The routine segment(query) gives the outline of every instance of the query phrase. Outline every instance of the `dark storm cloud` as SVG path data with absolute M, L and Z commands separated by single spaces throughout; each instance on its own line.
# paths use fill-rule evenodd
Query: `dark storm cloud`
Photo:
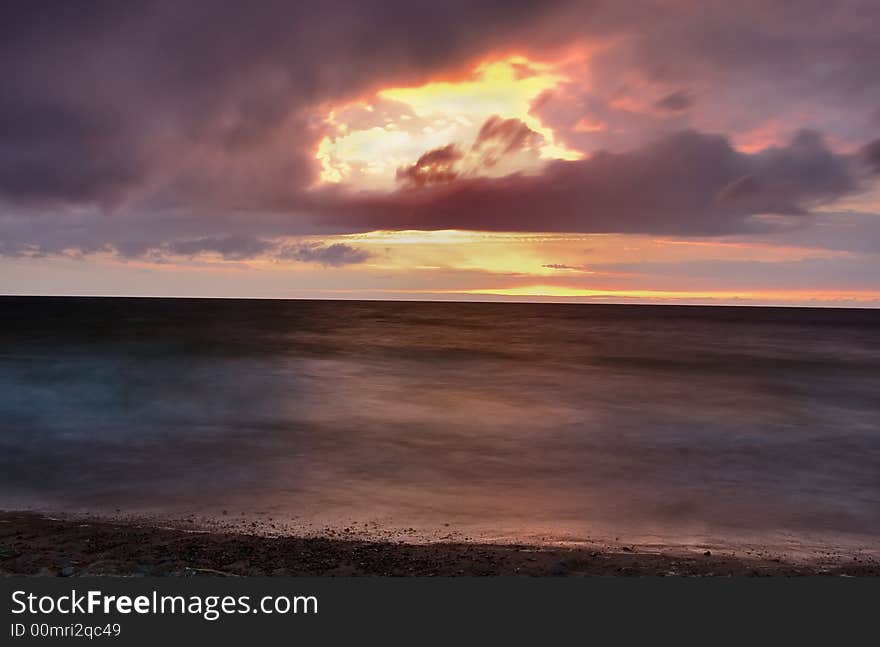
M 371 257 L 370 253 L 360 248 L 343 243 L 329 243 L 311 240 L 303 241 L 278 240 L 245 235 L 236 235 L 221 237 L 185 238 L 168 242 L 147 242 L 143 240 L 122 240 L 97 244 L 63 238 L 67 242 L 55 245 L 51 240 L 45 244 L 36 244 L 0 238 L 0 257 L 18 258 L 25 257 L 42 257 L 59 254 L 76 257 L 97 252 L 115 254 L 121 258 L 131 260 L 143 259 L 155 262 L 162 262 L 181 257 L 193 259 L 214 254 L 227 261 L 245 261 L 259 259 L 289 262 L 316 263 L 326 267 L 335 267 L 363 263 Z
M 193 2 L 34 2 L 3 3 L 0 19 L 0 197 L 18 203 L 111 205 L 149 193 L 157 203 L 242 203 L 250 208 L 290 202 L 313 178 L 311 149 L 316 135 L 297 113 L 319 101 L 356 95 L 380 80 L 419 80 L 432 71 L 452 67 L 509 36 L 557 3 L 524 0 L 452 1 L 441 5 L 392 0 L 380 3 L 323 1 Z
M 872 0 L 743 0 L 736 2 L 709 0 L 701 2 L 601 2 L 585 24 L 604 30 L 596 35 L 608 35 L 589 63 L 589 82 L 574 98 L 584 109 L 568 112 L 560 102 L 550 101 L 543 113 L 554 112 L 554 128 L 572 129 L 585 112 L 606 127 L 600 132 L 573 133 L 570 144 L 592 150 L 599 148 L 618 151 L 636 147 L 670 128 L 694 127 L 707 132 L 720 132 L 743 146 L 784 140 L 801 127 L 819 130 L 842 149 L 854 150 L 877 136 L 880 122 L 870 123 L 870 117 L 880 105 L 880 81 L 875 62 L 880 59 L 880 41 L 875 30 L 880 21 L 880 4 Z M 656 101 L 684 89 L 698 98 L 686 111 L 659 111 Z
M 862 188 L 862 168 L 880 169 L 877 141 L 852 156 L 831 152 L 818 136 L 805 133 L 789 145 L 746 155 L 733 149 L 726 138 L 689 131 L 663 137 L 651 144 L 645 136 L 579 162 L 551 162 L 543 173 L 495 179 L 456 177 L 383 196 L 353 196 L 339 190 L 308 191 L 315 177 L 314 149 L 324 127 L 311 108 L 355 97 L 379 87 L 421 82 L 493 52 L 541 52 L 577 40 L 608 39 L 592 60 L 590 86 L 611 96 L 623 83 L 663 88 L 649 97 L 679 118 L 723 97 L 725 109 L 769 113 L 789 101 L 808 114 L 851 109 L 860 119 L 834 119 L 860 145 L 877 135 L 854 130 L 880 103 L 878 74 L 880 3 L 865 1 L 639 3 L 487 0 L 349 2 L 338 0 L 219 2 L 158 0 L 137 2 L 5 2 L 0 9 L 0 251 L 6 254 L 113 250 L 136 257 L 154 250 L 201 250 L 231 257 L 253 253 L 246 245 L 288 236 L 395 228 L 715 233 L 751 231 L 766 227 L 755 218 L 764 214 L 801 217 L 820 205 Z M 524 126 L 503 121 L 483 126 L 511 138 L 492 144 L 504 150 L 528 143 Z M 331 247 L 289 251 L 293 258 L 358 258 Z M 728 94 L 703 92 L 710 82 Z M 682 87 L 700 91 L 697 105 Z
M 880 57 L 880 41 L 876 34 L 876 25 L 880 19 L 880 5 L 872 0 L 744 0 L 734 3 L 723 0 L 709 0 L 697 3 L 681 2 L 602 3 L 594 20 L 612 33 L 625 33 L 630 37 L 617 48 L 610 48 L 600 55 L 601 63 L 609 65 L 600 71 L 611 76 L 624 68 L 637 70 L 647 78 L 660 82 L 720 80 L 731 85 L 733 96 L 739 91 L 738 83 L 769 83 L 785 92 L 809 93 L 815 101 L 844 96 L 877 106 L 878 81 L 874 62 Z
M 231 236 L 223 238 L 204 238 L 176 241 L 165 246 L 162 250 L 175 255 L 188 256 L 196 256 L 207 252 L 216 253 L 228 260 L 242 260 L 256 257 L 266 253 L 273 247 L 272 241 L 246 236 Z
M 328 245 L 321 243 L 298 243 L 283 247 L 278 255 L 279 259 L 306 262 L 315 262 L 325 266 L 338 267 L 346 265 L 363 263 L 371 257 L 367 251 L 342 243 L 335 243 Z
M 119 121 L 78 111 L 68 106 L 42 102 L 31 104 L 19 97 L 9 94 L 0 98 L 0 189 L 9 198 L 26 200 L 54 196 L 64 196 L 72 201 L 88 201 L 111 202 L 146 170 L 139 152 L 125 148 L 127 134 Z
M 536 141 L 538 135 L 519 119 L 512 118 L 504 119 L 497 115 L 493 115 L 481 127 L 473 146 L 476 151 L 491 143 L 499 146 L 502 155 L 519 150 Z
M 326 267 L 338 267 L 362 263 L 370 258 L 370 252 L 344 243 L 327 243 L 315 241 L 295 242 L 286 242 L 247 236 L 231 236 L 223 238 L 205 238 L 177 241 L 155 248 L 142 250 L 136 257 L 148 257 L 155 260 L 173 256 L 197 257 L 206 253 L 218 254 L 223 260 L 243 261 L 261 258 L 280 261 L 310 263 L 316 263 Z
M 880 174 L 880 139 L 876 139 L 867 145 L 863 151 L 864 159 L 873 171 L 875 173 Z
M 552 161 L 541 174 L 460 180 L 445 186 L 381 196 L 343 200 L 327 216 L 341 229 L 416 229 L 457 228 L 486 230 L 706 234 L 767 230 L 771 226 L 755 217 L 764 216 L 802 216 L 817 207 L 858 189 L 861 176 L 859 162 L 855 157 L 832 153 L 818 134 L 803 130 L 788 145 L 751 154 L 737 152 L 724 137 L 683 130 L 640 149 L 622 153 L 599 152 L 587 160 L 572 162 Z
M 674 112 L 684 111 L 693 105 L 694 99 L 692 95 L 686 90 L 679 90 L 669 94 L 655 102 L 654 106 L 659 109 Z
M 479 155 L 479 164 L 482 168 L 487 169 L 494 167 L 505 157 L 520 151 L 537 146 L 540 141 L 540 136 L 519 119 L 514 118 L 504 119 L 497 115 L 489 118 L 481 127 L 471 149 Z
M 420 156 L 416 162 L 411 165 L 401 167 L 396 170 L 396 180 L 410 187 L 421 187 L 434 184 L 451 182 L 458 176 L 458 172 L 455 168 L 455 164 L 464 156 L 454 143 L 428 151 Z
M 861 189 L 870 175 L 873 145 L 853 155 L 833 153 L 817 133 L 802 130 L 789 144 L 749 154 L 736 151 L 725 137 L 684 130 L 637 149 L 621 153 L 599 152 L 584 161 L 551 161 L 541 173 L 492 178 L 460 177 L 448 183 L 409 187 L 390 193 L 353 193 L 337 187 L 304 193 L 292 218 L 290 211 L 250 213 L 158 210 L 149 214 L 122 212 L 107 215 L 98 210 L 57 215 L 51 210 L 37 215 L 0 214 L 0 253 L 8 256 L 116 250 L 122 256 L 131 257 L 212 252 L 231 259 L 282 253 L 260 241 L 305 235 L 325 235 L 385 229 L 435 229 L 454 228 L 503 231 L 549 231 L 710 235 L 767 232 L 790 228 L 813 219 L 812 210 Z M 294 247 L 283 254 L 289 259 L 318 260 L 313 250 Z M 337 249 L 326 254 L 355 259 Z

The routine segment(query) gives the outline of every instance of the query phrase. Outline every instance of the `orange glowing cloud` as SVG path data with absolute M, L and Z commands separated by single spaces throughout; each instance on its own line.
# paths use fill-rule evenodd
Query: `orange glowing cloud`
M 466 174 L 499 177 L 515 172 L 537 171 L 547 159 L 575 160 L 583 158 L 583 153 L 568 146 L 533 113 L 533 107 L 543 94 L 570 81 L 554 64 L 532 61 L 522 55 L 478 64 L 466 78 L 431 82 L 420 86 L 386 88 L 360 101 L 331 108 L 324 119 L 330 131 L 318 144 L 316 158 L 321 164 L 320 178 L 323 183 L 341 183 L 361 189 L 391 189 L 397 186 L 398 169 L 413 165 L 426 153 L 453 145 L 460 146 L 463 152 L 460 164 Z M 493 121 L 497 124 L 516 122 L 530 137 L 523 137 L 524 146 L 506 146 L 503 155 L 496 155 L 490 164 L 485 163 L 486 149 L 481 145 L 482 129 Z
M 600 132 L 606 129 L 606 125 L 603 121 L 587 117 L 583 117 L 577 121 L 573 127 L 573 131 L 579 133 L 591 133 Z

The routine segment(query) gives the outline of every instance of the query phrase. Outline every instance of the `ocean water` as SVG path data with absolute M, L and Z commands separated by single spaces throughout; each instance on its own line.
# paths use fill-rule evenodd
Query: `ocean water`
M 64 298 L 1 298 L 0 303 L 0 508 L 178 514 L 266 515 L 316 526 L 371 522 L 390 528 L 449 529 L 463 536 L 532 540 L 606 537 L 680 544 L 722 537 L 761 544 L 784 540 L 877 546 L 880 541 L 880 311 L 806 309 L 592 305 Z

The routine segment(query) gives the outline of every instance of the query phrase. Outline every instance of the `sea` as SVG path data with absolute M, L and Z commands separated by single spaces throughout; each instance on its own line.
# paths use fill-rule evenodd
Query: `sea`
M 242 520 L 292 532 L 333 533 L 378 528 L 407 538 L 567 543 L 605 540 L 649 544 L 877 548 L 880 544 L 880 310 L 803 308 L 353 301 L 2 297 L 0 301 L 0 509 Z

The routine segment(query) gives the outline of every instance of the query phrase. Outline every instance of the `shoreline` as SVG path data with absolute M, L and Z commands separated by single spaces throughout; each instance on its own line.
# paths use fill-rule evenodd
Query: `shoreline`
M 104 518 L 56 518 L 33 512 L 0 511 L 0 575 L 5 576 L 360 576 L 859 576 L 880 576 L 880 561 L 875 555 L 831 556 L 796 561 L 766 552 L 744 556 L 733 551 L 703 551 L 673 546 L 648 550 L 638 546 L 561 547 L 458 541 L 442 541 L 426 543 L 323 536 L 269 536 L 222 529 L 200 529 L 170 526 L 147 520 L 126 521 Z

